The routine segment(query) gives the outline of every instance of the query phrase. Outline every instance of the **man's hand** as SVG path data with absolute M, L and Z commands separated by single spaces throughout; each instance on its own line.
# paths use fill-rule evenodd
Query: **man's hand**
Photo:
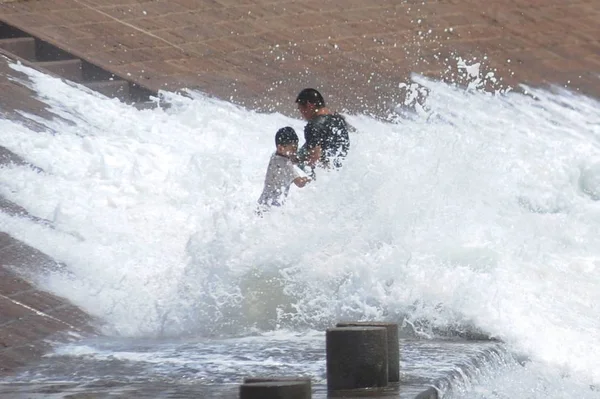
M 308 177 L 297 177 L 297 178 L 293 180 L 293 181 L 296 186 L 301 188 L 311 181 L 312 180 Z

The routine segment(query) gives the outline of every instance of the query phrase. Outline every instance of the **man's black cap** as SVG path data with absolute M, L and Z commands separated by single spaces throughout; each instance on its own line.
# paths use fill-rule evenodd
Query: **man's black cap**
M 301 91 L 298 95 L 295 102 L 300 104 L 305 105 L 309 103 L 321 107 L 325 106 L 325 102 L 323 97 L 320 92 L 315 89 L 311 88 L 306 88 Z

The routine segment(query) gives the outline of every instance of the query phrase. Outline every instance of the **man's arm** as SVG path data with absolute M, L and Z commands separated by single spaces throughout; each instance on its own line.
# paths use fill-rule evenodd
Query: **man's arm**
M 322 127 L 317 123 L 313 122 L 309 122 L 305 127 L 306 150 L 307 154 L 306 158 L 306 162 L 310 167 L 315 167 L 321 158 L 322 152 L 322 146 L 324 135 Z
M 316 165 L 319 161 L 321 159 L 322 149 L 320 145 L 317 145 L 313 147 L 308 149 L 308 151 L 307 164 L 312 167 L 315 167 Z

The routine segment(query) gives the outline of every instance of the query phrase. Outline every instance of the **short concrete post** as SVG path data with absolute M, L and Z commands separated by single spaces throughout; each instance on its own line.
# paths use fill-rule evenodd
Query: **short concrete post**
M 369 388 L 386 387 L 388 382 L 388 362 L 387 329 L 383 327 L 343 327 L 328 329 L 326 333 L 326 343 L 327 385 L 329 391 L 336 391 Z
M 244 383 L 240 387 L 240 399 L 312 399 L 312 394 L 310 384 L 307 384 L 306 381 L 300 380 L 292 380 L 288 381 L 271 381 Z
M 336 327 L 368 326 L 375 327 L 385 327 L 387 331 L 388 359 L 388 380 L 391 382 L 400 382 L 400 362 L 399 339 L 399 329 L 397 323 L 385 322 L 370 322 L 366 321 L 364 322 L 341 322 L 337 323 Z

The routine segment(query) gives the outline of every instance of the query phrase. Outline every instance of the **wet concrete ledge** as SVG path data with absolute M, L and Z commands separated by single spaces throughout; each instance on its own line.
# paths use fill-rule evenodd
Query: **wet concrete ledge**
M 503 344 L 490 342 L 428 341 L 419 354 L 422 358 L 422 363 L 404 359 L 401 365 L 401 381 L 397 383 L 390 383 L 385 389 L 346 391 L 342 396 L 328 394 L 326 382 L 312 378 L 312 398 L 321 399 L 337 397 L 359 398 L 434 399 L 446 397 L 455 390 L 475 382 L 482 374 L 481 369 L 492 370 L 496 367 L 501 367 L 503 360 L 510 356 Z M 238 399 L 240 386 L 246 378 L 257 378 L 282 380 L 306 379 L 308 376 L 255 375 L 249 369 L 247 375 L 235 383 L 223 384 L 187 381 L 183 383 L 171 382 L 167 379 L 161 379 L 145 382 L 130 382 L 106 380 L 81 383 L 58 382 L 54 383 L 0 383 L 0 394 L 17 398 L 40 399 L 52 394 L 72 398 L 173 398 L 173 397 Z M 453 361 L 440 361 L 436 363 L 435 358 L 444 357 L 443 351 L 455 351 L 461 347 L 468 348 L 468 353 L 458 357 Z M 412 339 L 401 339 L 400 346 L 403 359 L 417 353 L 415 348 L 408 349 L 416 342 Z M 425 376 L 419 370 L 424 368 L 423 364 L 437 365 L 438 369 L 437 377 Z M 406 354 L 405 349 L 411 352 Z

